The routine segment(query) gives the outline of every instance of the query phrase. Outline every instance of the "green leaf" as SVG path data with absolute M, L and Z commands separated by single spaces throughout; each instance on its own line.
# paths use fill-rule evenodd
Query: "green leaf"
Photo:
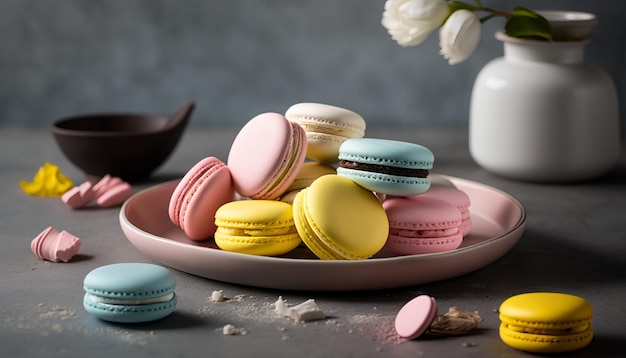
M 535 12 L 531 10 L 520 6 L 516 6 L 513 10 L 514 14 L 517 15 L 527 16 L 532 18 L 536 18 L 541 17 L 540 15 Z
M 472 11 L 474 11 L 478 9 L 476 7 L 461 1 L 449 1 L 448 4 L 449 10 L 450 8 L 450 13 L 452 13 L 458 10 L 463 10 L 461 9 Z
M 516 8 L 513 16 L 508 19 L 505 25 L 505 31 L 507 35 L 514 37 L 549 41 L 553 41 L 549 22 L 541 16 L 529 10 Z M 530 13 L 526 13 L 526 11 L 530 11 Z

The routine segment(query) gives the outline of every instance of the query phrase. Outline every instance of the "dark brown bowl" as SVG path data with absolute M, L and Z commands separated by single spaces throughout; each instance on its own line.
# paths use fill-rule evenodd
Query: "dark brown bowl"
M 107 174 L 119 177 L 127 181 L 135 181 L 145 179 L 155 170 L 171 155 L 179 141 L 186 126 L 194 105 L 190 103 L 174 115 L 175 122 L 171 122 L 168 118 L 154 115 L 142 114 L 90 114 L 70 117 L 61 119 L 53 123 L 51 130 L 55 139 L 61 150 L 71 162 L 84 172 L 87 177 L 101 177 Z

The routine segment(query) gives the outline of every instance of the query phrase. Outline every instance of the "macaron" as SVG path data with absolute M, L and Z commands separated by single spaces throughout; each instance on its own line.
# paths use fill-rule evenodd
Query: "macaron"
M 285 115 L 287 119 L 302 126 L 306 132 L 308 144 L 307 153 L 307 157 L 316 161 L 324 163 L 334 163 L 338 162 L 338 155 L 339 147 L 347 138 L 359 138 L 363 137 L 365 133 L 366 123 L 362 116 L 350 110 L 343 108 L 325 104 L 315 103 L 297 103 L 292 106 L 286 111 Z
M 419 295 L 408 302 L 398 311 L 394 323 L 396 331 L 401 337 L 409 339 L 414 339 L 425 333 L 434 321 L 437 316 L 438 310 L 438 306 L 436 301 L 434 298 L 427 295 Z
M 324 175 L 316 180 L 308 187 L 299 192 L 294 199 L 293 208 L 294 221 L 298 232 L 305 245 L 318 257 L 325 260 L 360 260 L 369 258 L 381 250 L 386 242 L 389 227 L 386 213 L 375 195 L 370 191 L 361 187 L 349 179 L 336 175 Z
M 230 148 L 227 164 L 230 169 L 235 189 L 240 195 L 254 199 L 278 199 L 293 182 L 298 171 L 304 162 L 306 155 L 307 140 L 304 130 L 296 123 L 290 122 L 281 114 L 268 112 L 260 114 L 253 118 L 239 131 Z
M 301 241 L 294 225 L 292 206 L 284 202 L 273 200 L 244 200 L 229 202 L 220 207 L 215 214 L 215 222 L 217 229 L 214 236 L 216 245 L 223 250 L 256 255 L 275 256 L 285 254 L 298 246 Z
M 427 148 L 418 144 L 400 141 L 374 138 L 352 138 L 342 143 L 339 150 L 340 165 L 337 169 L 337 174 L 351 179 L 366 189 L 382 194 L 400 196 L 407 196 L 420 194 L 428 190 L 430 183 L 428 177 L 429 171 L 433 165 L 435 155 Z
M 214 157 L 208 157 L 201 160 L 188 171 L 177 185 L 170 199 L 168 207 L 168 215 L 172 222 L 181 228 L 190 239 L 198 241 L 208 239 L 215 233 L 216 227 L 214 221 L 214 214 L 220 206 L 235 199 L 235 191 L 229 170 L 225 163 Z
M 318 178 L 324 175 L 332 174 L 336 174 L 336 169 L 332 166 L 312 161 L 314 162 L 305 162 L 298 172 L 293 182 L 287 189 L 280 199 L 282 201 L 290 203 L 293 203 L 293 199 L 299 191 L 309 186 Z
M 31 249 L 34 254 L 41 259 L 42 259 L 54 262 L 69 262 L 79 251 L 81 244 L 81 240 L 72 234 L 64 230 L 60 231 L 51 226 L 43 231 L 31 241 Z
M 391 252 L 402 255 L 435 253 L 453 250 L 461 245 L 463 238 L 460 226 L 462 221 L 460 211 L 450 203 L 437 199 L 420 195 L 411 198 L 403 197 L 396 197 L 388 198 L 381 204 L 386 212 L 389 222 L 389 236 L 384 247 Z
M 118 177 L 114 177 L 109 175 L 105 175 L 92 187 L 96 202 L 100 207 L 112 207 L 120 205 L 133 194 L 133 190 L 130 184 Z
M 99 267 L 91 271 L 85 276 L 83 284 L 85 293 L 83 301 L 83 305 L 87 312 L 102 320 L 114 322 L 131 323 L 153 321 L 166 317 L 174 311 L 177 303 L 177 298 L 174 292 L 176 284 L 175 278 L 168 269 L 158 265 L 143 263 L 118 263 Z
M 504 301 L 499 308 L 499 317 L 501 321 L 499 332 L 502 341 L 510 347 L 524 351 L 536 353 L 554 353 L 574 351 L 583 348 L 589 344 L 593 338 L 592 317 L 592 308 L 588 301 L 578 296 L 563 293 L 549 292 L 533 292 L 512 296 Z
M 77 186 L 75 186 L 63 194 L 61 198 L 64 203 L 73 209 L 78 209 L 83 207 L 89 204 L 95 198 L 95 194 L 92 188 L 93 186 L 91 182 L 87 181 Z
M 453 187 L 437 185 L 431 185 L 428 191 L 427 191 L 419 196 L 426 196 L 431 197 L 445 201 L 455 206 L 461 213 L 462 218 L 461 229 L 463 236 L 468 235 L 471 230 L 472 223 L 469 209 L 471 204 L 469 196 L 463 191 Z M 418 196 L 413 196 L 410 198 L 414 198 Z

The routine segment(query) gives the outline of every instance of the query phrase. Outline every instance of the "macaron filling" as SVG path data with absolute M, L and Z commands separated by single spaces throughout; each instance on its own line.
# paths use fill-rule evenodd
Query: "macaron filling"
M 512 331 L 516 332 L 543 335 L 559 336 L 564 335 L 569 335 L 586 331 L 590 327 L 589 323 L 581 325 L 564 329 L 555 329 L 533 328 L 529 327 L 519 326 L 508 324 L 504 324 L 504 327 Z
M 340 160 L 340 166 L 341 168 L 365 171 L 368 172 L 373 172 L 381 174 L 394 175 L 407 177 L 424 178 L 428 177 L 429 173 L 428 169 L 418 169 L 414 168 L 398 167 L 386 165 L 376 164 L 362 163 L 354 161 L 344 160 Z
M 99 303 L 113 305 L 144 305 L 149 304 L 169 302 L 176 296 L 173 292 L 166 295 L 158 297 L 146 298 L 112 298 L 97 296 L 86 292 L 85 299 L 94 303 Z
M 253 237 L 257 237 L 270 236 L 290 234 L 296 234 L 297 232 L 295 226 L 273 228 L 253 229 L 232 227 L 228 227 L 218 226 L 217 232 L 224 235 L 246 237 L 244 236 Z
M 389 232 L 390 236 L 397 236 L 407 238 L 424 238 L 447 237 L 455 235 L 459 232 L 459 227 L 444 228 L 440 229 L 424 230 L 413 230 L 402 228 L 390 228 Z

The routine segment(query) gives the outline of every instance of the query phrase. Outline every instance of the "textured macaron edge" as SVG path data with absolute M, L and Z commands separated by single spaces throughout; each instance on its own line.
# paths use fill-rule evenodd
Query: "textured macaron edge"
M 301 239 L 298 233 L 291 233 L 275 235 L 261 236 L 246 236 L 228 235 L 221 233 L 218 228 L 214 236 L 215 244 L 221 249 L 225 251 L 235 252 L 245 254 L 265 256 L 276 256 L 286 254 L 300 245 Z
M 403 196 L 417 195 L 426 192 L 430 186 L 430 181 L 428 178 L 408 177 L 378 173 L 346 168 L 338 167 L 337 174 L 343 176 L 352 180 L 363 187 L 374 192 L 392 195 Z
M 552 353 L 565 352 L 577 350 L 584 348 L 592 341 L 594 332 L 591 322 L 585 331 L 581 332 L 563 335 L 544 335 L 529 333 L 518 332 L 508 329 L 506 323 L 501 323 L 499 329 L 499 334 L 503 342 L 513 348 L 525 351 L 537 353 Z
M 309 102 L 297 103 L 288 108 L 284 116 L 289 120 L 297 123 L 304 127 L 307 132 L 329 134 L 339 136 L 346 138 L 363 137 L 365 133 L 366 123 L 362 116 L 355 112 L 341 107 L 326 104 Z
M 450 251 L 454 250 L 460 247 L 463 241 L 463 235 L 460 230 L 453 235 L 433 238 L 411 238 L 392 235 L 389 236 L 385 245 L 385 248 L 395 253 L 404 255 L 421 254 L 436 253 Z
M 93 302 L 89 297 L 89 293 L 85 293 L 83 301 L 83 305 L 86 311 L 96 317 L 107 321 L 123 323 L 135 323 L 152 321 L 164 318 L 172 313 L 176 308 L 178 300 L 174 292 L 172 299 L 166 302 L 147 304 L 129 305 L 131 304 L 117 305 L 98 302 Z

